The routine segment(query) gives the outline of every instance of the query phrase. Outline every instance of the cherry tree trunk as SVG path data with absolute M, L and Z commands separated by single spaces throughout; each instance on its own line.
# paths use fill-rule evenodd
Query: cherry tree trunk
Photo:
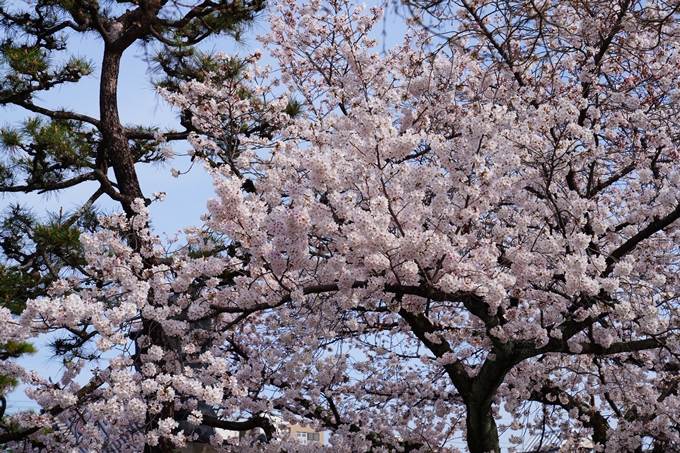
M 468 447 L 471 453 L 500 453 L 499 439 L 497 426 L 493 414 L 491 404 L 477 399 L 473 396 L 470 400 L 468 406 L 466 423 Z

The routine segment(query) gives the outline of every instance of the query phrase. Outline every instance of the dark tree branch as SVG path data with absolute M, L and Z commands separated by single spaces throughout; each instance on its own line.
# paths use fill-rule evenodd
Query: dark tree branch
M 663 218 L 657 218 L 635 235 L 629 239 L 615 250 L 607 257 L 606 262 L 607 267 L 602 273 L 601 277 L 607 277 L 613 272 L 615 264 L 621 259 L 634 249 L 642 242 L 656 233 L 669 226 L 680 218 L 680 204 L 675 209 Z
M 50 191 L 55 191 L 73 187 L 85 181 L 93 181 L 97 179 L 96 171 L 92 171 L 74 177 L 65 181 L 58 183 L 33 183 L 20 186 L 0 187 L 0 192 L 14 193 L 18 192 L 29 193 L 33 192 L 44 193 Z
M 41 114 L 54 119 L 61 119 L 79 121 L 85 122 L 99 128 L 99 121 L 96 119 L 89 116 L 76 113 L 64 110 L 52 110 L 38 106 L 29 101 L 17 100 L 12 103 L 32 112 Z

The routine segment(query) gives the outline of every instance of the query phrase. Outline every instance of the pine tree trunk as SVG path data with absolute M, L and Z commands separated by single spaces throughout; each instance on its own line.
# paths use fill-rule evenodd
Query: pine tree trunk
M 114 51 L 109 46 L 105 46 L 100 85 L 100 130 L 103 139 L 101 145 L 100 153 L 105 153 L 104 157 L 109 165 L 113 168 L 121 203 L 128 218 L 136 214 L 132 209 L 132 202 L 137 198 L 144 198 L 134 165 L 134 160 L 129 142 L 125 134 L 125 129 L 120 121 L 117 102 L 118 88 L 118 81 L 122 51 Z M 143 332 L 151 337 L 153 344 L 157 344 L 165 348 L 169 346 L 162 327 L 157 322 L 150 320 L 145 320 L 143 324 Z M 174 417 L 174 402 L 162 402 L 162 408 L 159 414 L 147 414 L 146 429 L 153 430 L 157 428 L 159 420 Z M 167 438 L 160 438 L 158 444 L 153 446 L 146 443 L 144 453 L 171 453 L 175 451 L 175 445 Z M 141 243 L 135 239 L 136 235 L 130 235 L 130 246 L 136 249 L 140 249 Z
M 103 139 L 99 153 L 105 153 L 105 157 L 109 165 L 113 168 L 116 181 L 122 199 L 120 200 L 127 215 L 131 217 L 134 213 L 130 207 L 135 198 L 144 198 L 139 183 L 130 146 L 119 118 L 117 101 L 118 89 L 118 81 L 122 52 L 113 51 L 106 46 L 104 52 L 102 67 L 100 87 L 100 129 Z

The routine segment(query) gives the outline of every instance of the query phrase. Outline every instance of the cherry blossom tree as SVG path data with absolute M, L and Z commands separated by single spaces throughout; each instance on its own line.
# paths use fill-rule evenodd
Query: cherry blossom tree
M 236 430 L 263 428 L 268 443 L 234 446 L 215 435 L 211 443 L 223 451 L 316 451 L 321 446 L 299 445 L 273 427 L 269 414 L 332 433 L 332 449 L 343 452 L 456 451 L 453 441 L 462 435 L 470 452 L 499 452 L 499 422 L 521 433 L 560 429 L 567 450 L 590 436 L 598 451 L 675 451 L 680 448 L 678 284 L 680 193 L 677 146 L 680 63 L 676 3 L 632 1 L 493 2 L 456 0 L 413 7 L 437 17 L 439 28 L 415 26 L 397 47 L 381 53 L 371 31 L 382 18 L 381 8 L 363 9 L 345 0 L 301 2 L 278 2 L 262 44 L 278 64 L 276 70 L 259 67 L 260 52 L 242 59 L 221 55 L 216 68 L 200 81 L 184 83 L 163 95 L 191 116 L 195 158 L 204 162 L 214 178 L 216 197 L 208 200 L 204 226 L 187 228 L 187 245 L 171 253 L 149 227 L 149 212 L 140 199 L 129 207 L 137 216 L 116 215 L 102 220 L 104 228 L 81 237 L 87 261 L 81 276 L 56 281 L 48 297 L 30 300 L 18 321 L 2 312 L 3 336 L 17 342 L 56 328 L 82 332 L 97 350 L 115 354 L 86 386 L 75 379 L 85 362 L 74 360 L 58 384 L 3 361 L 6 372 L 31 384 L 29 392 L 45 409 L 43 413 L 6 416 L 0 441 L 62 451 L 70 441 L 104 452 L 112 438 L 130 451 L 151 450 L 163 442 L 181 445 L 194 434 L 167 412 L 168 403 L 190 423 Z M 74 439 L 54 427 L 57 420 L 71 422 L 81 437 Z

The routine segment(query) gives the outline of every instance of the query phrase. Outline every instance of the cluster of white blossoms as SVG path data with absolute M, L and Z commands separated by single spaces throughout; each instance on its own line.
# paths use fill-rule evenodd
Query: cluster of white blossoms
M 167 440 L 180 445 L 194 434 L 177 429 L 176 413 L 195 424 L 243 423 L 266 428 L 261 414 L 279 413 L 284 420 L 331 432 L 336 451 L 457 451 L 451 442 L 463 434 L 472 453 L 499 449 L 496 422 L 504 408 L 515 430 L 561 429 L 565 438 L 588 435 L 601 451 L 622 452 L 650 444 L 670 452 L 680 445 L 679 353 L 680 171 L 678 164 L 680 44 L 671 6 L 649 2 L 531 2 L 512 8 L 489 2 L 453 1 L 458 30 L 447 42 L 436 41 L 425 31 L 409 31 L 402 45 L 381 53 L 370 33 L 383 16 L 380 8 L 363 9 L 345 0 L 300 2 L 284 0 L 274 5 L 268 34 L 260 39 L 279 66 L 276 72 L 258 67 L 259 52 L 244 59 L 220 55 L 222 69 L 164 96 L 175 106 L 189 110 L 197 133 L 189 140 L 198 159 L 221 155 L 224 166 L 206 166 L 214 179 L 215 197 L 208 201 L 204 227 L 187 229 L 188 245 L 167 257 L 160 241 L 148 231 L 149 210 L 139 201 L 136 218 L 110 217 L 100 232 L 82 238 L 88 262 L 87 279 L 57 283 L 50 298 L 31 301 L 19 322 L 32 335 L 63 329 L 95 341 L 97 350 L 117 353 L 85 388 L 70 377 L 61 384 L 29 379 L 35 399 L 57 420 L 84 413 L 81 442 L 95 451 L 104 444 L 96 423 L 112 424 L 131 452 Z M 266 449 L 311 451 L 320 447 L 298 445 L 279 432 Z M 13 319 L 0 310 L 0 339 L 19 335 Z M 243 133 L 261 121 L 274 133 Z M 46 445 L 55 445 L 58 432 L 38 435 Z M 303 108 L 294 114 L 286 105 L 294 97 Z M 213 436 L 216 448 L 235 448 Z

